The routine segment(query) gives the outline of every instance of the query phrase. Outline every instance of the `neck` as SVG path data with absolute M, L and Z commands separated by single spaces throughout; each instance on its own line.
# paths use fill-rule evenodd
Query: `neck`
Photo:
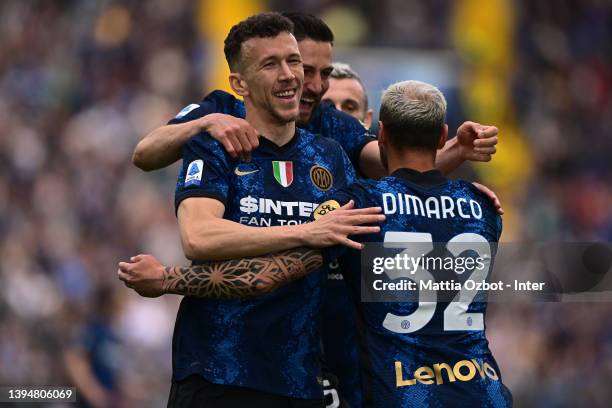
M 435 169 L 435 155 L 431 153 L 432 152 L 412 150 L 399 151 L 401 152 L 389 151 L 387 153 L 389 175 L 401 168 L 407 168 L 422 172 L 430 171 Z
M 246 121 L 250 124 L 263 136 L 278 146 L 282 146 L 290 141 L 293 137 L 295 133 L 295 121 L 287 122 L 283 122 L 266 111 L 256 108 L 246 97 L 245 99 Z

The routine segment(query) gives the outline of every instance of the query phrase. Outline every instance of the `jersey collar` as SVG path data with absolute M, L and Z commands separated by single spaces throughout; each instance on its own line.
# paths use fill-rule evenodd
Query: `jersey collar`
M 446 177 L 442 173 L 437 170 L 432 170 L 424 172 L 420 172 L 416 170 L 408 168 L 400 168 L 393 172 L 391 176 L 405 180 L 416 184 L 428 186 L 441 184 L 447 181 Z
M 300 137 L 301 130 L 296 127 L 296 130 L 293 136 L 285 145 L 279 146 L 274 143 L 262 135 L 259 139 L 259 146 L 257 150 L 261 150 L 269 152 L 273 155 L 283 155 L 289 153 L 294 150 L 297 143 Z

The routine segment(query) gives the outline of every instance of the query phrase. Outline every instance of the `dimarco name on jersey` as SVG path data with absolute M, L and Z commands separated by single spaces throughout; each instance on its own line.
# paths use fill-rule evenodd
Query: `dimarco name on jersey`
M 429 218 L 442 219 L 458 217 L 466 219 L 481 219 L 483 215 L 482 209 L 479 203 L 471 199 L 462 198 L 456 198 L 444 195 L 438 197 L 432 196 L 423 201 L 422 199 L 417 196 L 406 194 L 402 194 L 382 193 L 383 210 L 386 215 L 397 214 L 403 214 L 420 216 Z

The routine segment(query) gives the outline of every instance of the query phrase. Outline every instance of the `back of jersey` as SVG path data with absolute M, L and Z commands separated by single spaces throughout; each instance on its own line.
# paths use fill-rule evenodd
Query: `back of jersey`
M 405 301 L 359 302 L 360 320 L 365 326 L 365 336 L 362 340 L 362 377 L 365 406 L 382 407 L 511 406 L 511 395 L 502 383 L 499 369 L 488 347 L 484 320 L 486 308 L 482 293 L 463 283 L 467 280 L 482 281 L 489 272 L 501 230 L 501 221 L 491 203 L 468 182 L 447 180 L 437 171 L 421 173 L 407 169 L 400 169 L 384 180 L 359 182 L 337 196 L 339 202 L 354 199 L 358 207 L 381 206 L 387 218 L 378 235 L 368 237 L 367 241 L 382 242 L 398 248 L 393 254 L 416 263 L 404 270 L 394 269 L 385 280 L 395 282 L 412 280 L 419 290 L 419 301 Z M 351 254 L 345 257 L 352 264 L 346 279 L 354 295 L 359 296 L 361 287 L 360 256 Z M 440 288 L 440 282 L 456 282 L 459 286 Z M 472 258 L 472 268 L 465 268 L 466 257 Z M 428 285 L 426 298 L 420 285 Z

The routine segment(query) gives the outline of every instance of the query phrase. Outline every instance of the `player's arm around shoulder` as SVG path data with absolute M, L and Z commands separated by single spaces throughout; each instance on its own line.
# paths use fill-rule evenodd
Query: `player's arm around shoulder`
M 166 125 L 158 127 L 146 135 L 137 145 L 133 154 L 132 161 L 135 166 L 145 171 L 155 170 L 168 166 L 181 158 L 181 150 L 184 144 L 192 137 L 202 132 L 207 132 L 222 144 L 228 153 L 234 158 L 239 156 L 245 160 L 249 160 L 251 151 L 258 147 L 258 133 L 250 124 L 240 117 L 234 117 L 237 100 L 231 95 L 221 91 L 214 91 L 198 104 L 191 104 L 187 106 L 173 119 Z

